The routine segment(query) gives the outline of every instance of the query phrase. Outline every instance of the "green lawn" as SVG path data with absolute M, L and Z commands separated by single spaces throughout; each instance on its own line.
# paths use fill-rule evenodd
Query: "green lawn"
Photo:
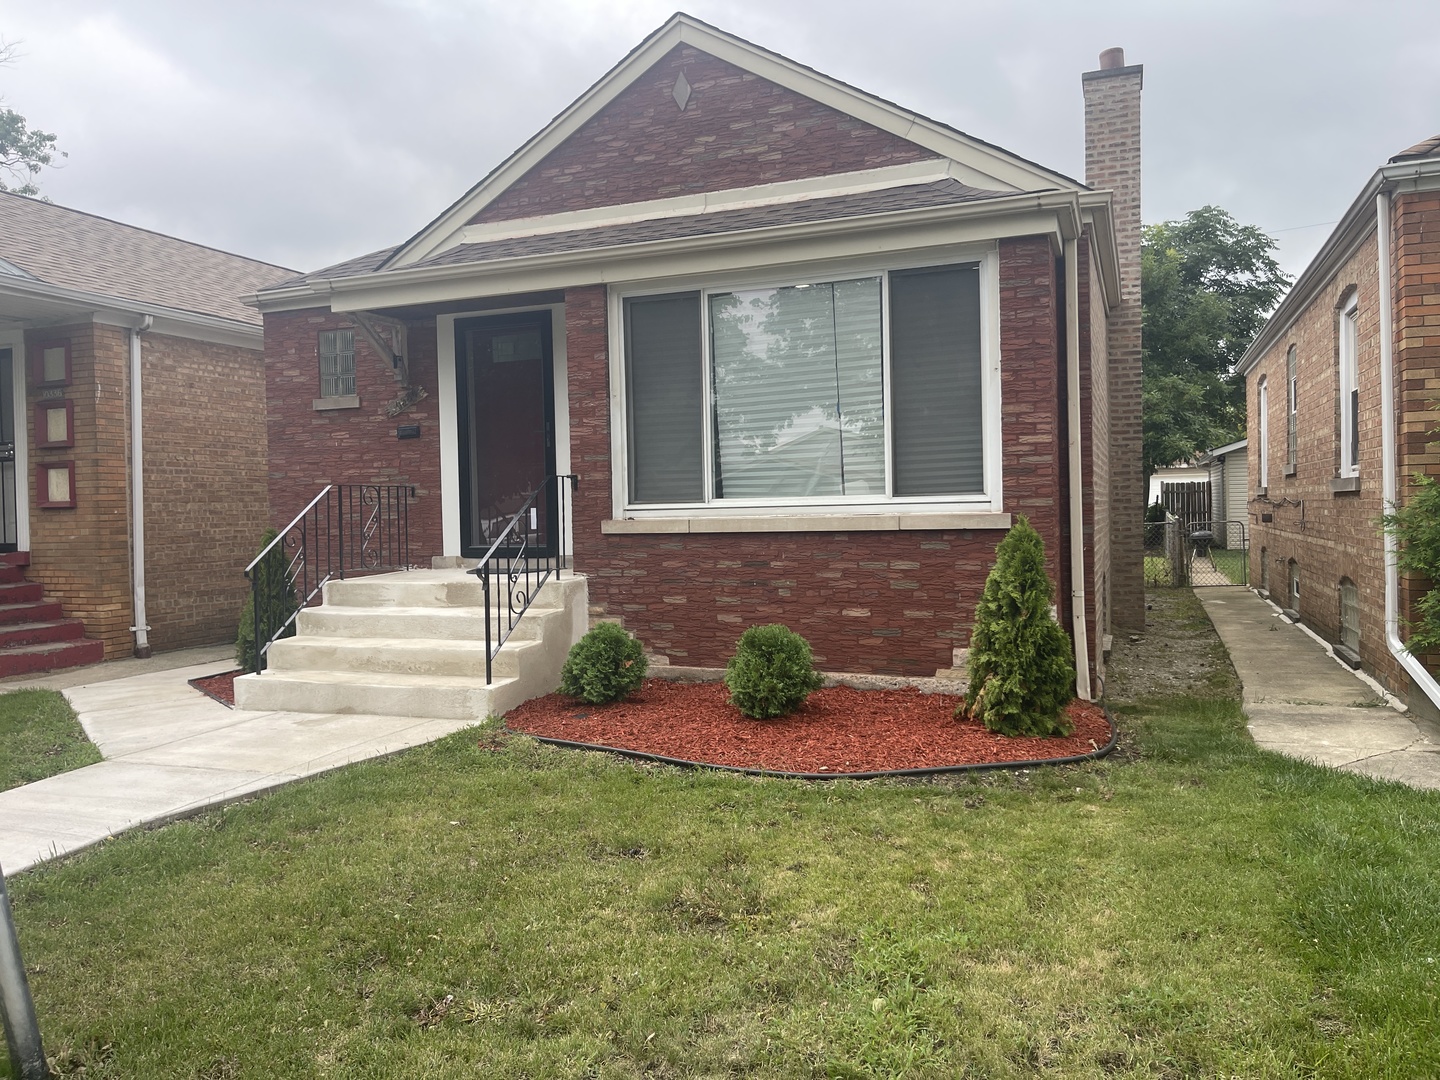
M 1243 551 L 1212 547 L 1209 552 L 1215 567 L 1233 584 L 1247 584 L 1248 578 L 1247 552 Z
M 648 767 L 471 731 L 389 760 L 362 764 L 220 812 L 112 841 L 82 856 L 11 879 L 11 890 L 45 1039 L 63 1075 L 112 1078 L 385 1077 L 1412 1077 L 1440 1075 L 1440 918 L 1440 803 L 1435 796 L 1290 761 L 1254 748 L 1233 698 L 1139 702 L 1123 709 L 1124 755 L 1082 767 L 936 783 L 801 783 Z
M 0 791 L 100 761 L 102 756 L 85 734 L 72 709 L 60 693 L 48 690 L 20 690 L 0 694 Z

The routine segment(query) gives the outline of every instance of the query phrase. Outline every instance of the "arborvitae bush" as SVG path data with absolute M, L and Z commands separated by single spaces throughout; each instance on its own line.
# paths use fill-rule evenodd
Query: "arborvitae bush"
M 1405 649 L 1416 656 L 1440 652 L 1440 485 L 1434 477 L 1416 473 L 1412 478 L 1412 485 L 1407 502 L 1383 517 L 1383 525 L 1397 540 L 1397 564 L 1401 571 L 1428 579 L 1432 586 L 1413 605 L 1414 618 L 1407 620 L 1409 633 Z M 1440 441 L 1440 430 L 1431 433 L 1432 437 Z
M 1009 736 L 1057 736 L 1070 734 L 1074 725 L 1063 710 L 1073 696 L 1075 673 L 1070 640 L 1051 614 L 1053 590 L 1045 569 L 1043 540 L 1022 515 L 997 548 L 995 565 L 989 575 L 977 610 L 969 651 L 969 691 L 957 714 L 964 712 L 983 721 L 988 729 Z
M 267 638 L 297 610 L 297 604 L 293 584 L 289 575 L 286 555 L 282 544 L 272 549 L 252 572 L 257 577 L 244 604 L 237 632 L 237 662 L 247 671 L 257 671 L 257 648 L 255 638 L 255 599 L 260 598 L 261 634 Z M 276 528 L 270 528 L 265 531 L 257 552 L 264 550 L 278 535 Z M 295 623 L 290 622 L 280 637 L 289 637 L 295 633 Z
M 822 677 L 814 668 L 811 648 L 804 637 L 782 625 L 773 624 L 748 628 L 739 639 L 735 653 L 727 665 L 725 683 L 730 692 L 730 700 L 745 716 L 757 719 L 769 719 L 787 715 L 803 704 L 808 694 L 822 685 Z
M 616 623 L 601 622 L 587 632 L 571 649 L 561 673 L 560 692 L 592 704 L 601 704 L 620 700 L 640 686 L 647 672 L 648 664 L 641 643 Z

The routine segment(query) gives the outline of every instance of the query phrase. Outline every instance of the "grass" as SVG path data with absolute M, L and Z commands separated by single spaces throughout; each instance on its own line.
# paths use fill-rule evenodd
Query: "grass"
M 1248 571 L 1247 552 L 1240 550 L 1213 547 L 1209 550 L 1211 558 L 1216 568 L 1233 584 L 1246 584 L 1248 580 Z
M 88 738 L 67 701 L 58 692 L 46 690 L 20 690 L 0 694 L 0 791 L 100 761 L 102 756 Z
M 471 730 L 392 759 L 357 765 L 255 801 L 117 841 L 11 880 L 11 893 L 45 1038 L 62 1076 L 166 1078 L 414 1076 L 439 1077 L 1358 1077 L 1440 1075 L 1440 919 L 1440 804 L 1433 795 L 1292 761 L 1254 748 L 1228 681 L 1217 677 L 1206 696 L 1131 702 L 1121 710 L 1126 755 L 1080 767 L 934 783 L 800 783 L 641 766 Z

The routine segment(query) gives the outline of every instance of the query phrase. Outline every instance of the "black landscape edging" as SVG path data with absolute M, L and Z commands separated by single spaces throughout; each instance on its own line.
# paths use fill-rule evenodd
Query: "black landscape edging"
M 187 680 L 188 685 L 215 701 L 230 709 L 237 707 L 231 702 L 226 701 L 202 686 L 198 685 L 199 682 L 227 674 L 245 674 L 244 668 L 237 668 Z
M 766 777 L 805 780 L 829 780 L 842 779 L 863 780 L 896 777 L 922 777 L 953 773 L 987 771 L 1064 765 L 1102 759 L 1115 750 L 1118 739 L 1118 729 L 1108 710 L 1103 711 L 1112 733 L 1104 746 L 1084 754 L 1057 758 L 1004 762 L 990 762 L 908 769 L 861 772 L 809 773 L 730 766 L 676 758 L 623 748 L 540 736 L 503 726 L 502 730 L 511 735 L 523 735 L 544 744 L 571 749 L 597 751 L 684 768 L 706 769 Z

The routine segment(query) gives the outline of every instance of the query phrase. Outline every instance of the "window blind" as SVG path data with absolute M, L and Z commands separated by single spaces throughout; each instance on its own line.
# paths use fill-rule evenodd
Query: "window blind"
M 626 376 L 628 403 L 628 454 L 630 498 L 637 503 L 699 502 L 703 497 L 702 430 L 703 426 L 702 371 L 699 292 L 655 297 L 634 298 L 625 300 Z
M 893 272 L 890 283 L 891 329 L 891 386 L 893 399 L 894 491 L 896 495 L 980 494 L 984 489 L 980 307 L 978 265 Z

